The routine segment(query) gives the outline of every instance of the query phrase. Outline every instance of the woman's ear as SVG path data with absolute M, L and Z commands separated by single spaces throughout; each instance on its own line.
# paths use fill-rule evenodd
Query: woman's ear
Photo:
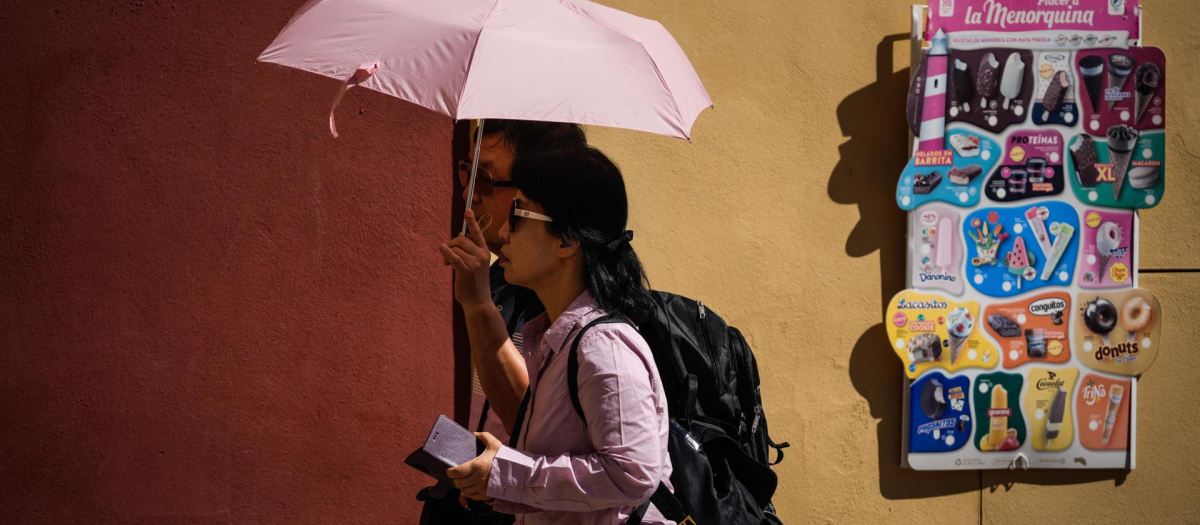
M 565 259 L 569 258 L 578 252 L 580 246 L 579 242 L 574 240 L 562 239 L 556 251 L 557 256 L 561 259 Z

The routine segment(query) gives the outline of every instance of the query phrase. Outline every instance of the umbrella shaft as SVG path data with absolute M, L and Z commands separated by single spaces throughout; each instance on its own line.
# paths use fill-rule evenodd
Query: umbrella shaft
M 465 205 L 468 210 L 473 206 L 473 200 L 475 188 L 477 171 L 480 157 L 480 153 L 485 119 L 479 119 L 475 142 L 470 178 L 468 188 L 468 192 Z M 465 216 L 460 234 L 461 237 L 467 233 L 468 225 Z

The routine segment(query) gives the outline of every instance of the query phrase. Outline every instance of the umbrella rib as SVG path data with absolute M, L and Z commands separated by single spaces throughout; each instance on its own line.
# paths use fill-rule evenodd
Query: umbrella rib
M 459 111 L 468 82 L 479 41 L 490 17 L 494 11 L 500 0 L 496 0 L 486 16 L 482 24 L 478 33 L 467 62 L 467 69 L 459 96 L 455 101 L 455 106 L 453 119 L 458 120 Z
M 643 43 L 613 29 L 588 16 L 586 16 L 570 6 L 559 0 L 559 3 L 576 15 L 614 34 L 631 42 L 635 43 L 641 47 L 653 66 L 662 86 L 670 99 L 675 109 L 682 130 L 684 117 L 680 110 L 676 99 L 671 89 L 661 72 L 654 57 L 648 50 Z

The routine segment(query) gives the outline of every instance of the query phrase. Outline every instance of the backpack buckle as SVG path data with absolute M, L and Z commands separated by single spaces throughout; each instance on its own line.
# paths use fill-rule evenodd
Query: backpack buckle
M 696 523 L 690 515 L 683 519 L 683 521 L 679 521 L 677 525 L 696 525 Z

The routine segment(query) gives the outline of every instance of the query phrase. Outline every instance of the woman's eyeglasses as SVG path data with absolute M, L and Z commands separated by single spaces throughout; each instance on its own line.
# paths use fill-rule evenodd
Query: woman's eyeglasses
M 510 210 L 509 221 L 509 231 L 511 232 L 515 227 L 518 218 L 525 218 L 537 220 L 549 223 L 554 222 L 552 218 L 546 215 L 526 210 L 520 209 L 517 206 L 518 201 L 514 197 L 511 209 Z
M 512 181 L 496 181 L 491 173 L 480 167 L 477 173 L 475 191 L 480 196 L 492 196 L 495 188 L 509 188 L 516 186 Z M 471 163 L 465 160 L 460 160 L 458 164 L 458 171 L 461 185 L 468 186 L 471 167 Z

